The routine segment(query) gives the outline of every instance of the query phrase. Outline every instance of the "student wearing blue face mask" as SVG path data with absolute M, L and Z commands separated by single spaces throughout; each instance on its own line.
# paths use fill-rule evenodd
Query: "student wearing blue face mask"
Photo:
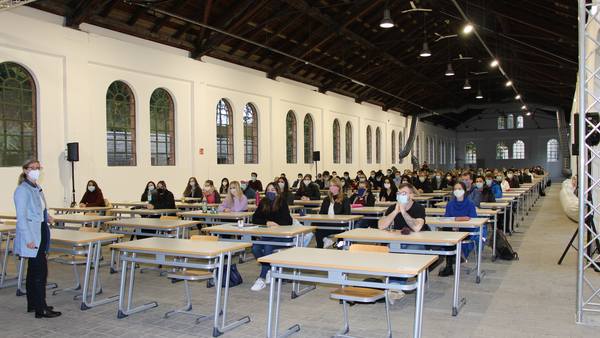
M 103 195 L 101 190 L 97 184 L 94 180 L 90 180 L 87 185 L 87 189 L 80 202 L 80 207 L 104 207 L 105 203 Z
M 302 173 L 298 173 L 298 175 L 297 179 L 293 182 L 292 187 L 293 188 L 297 188 L 299 184 L 301 184 L 303 176 L 303 174 Z
M 249 180 L 243 179 L 241 180 L 240 181 L 240 186 L 243 192 L 247 199 L 255 199 L 256 197 L 256 191 L 250 187 L 249 188 L 248 181 Z
M 202 198 L 202 190 L 197 181 L 195 177 L 191 177 L 188 182 L 184 191 L 184 195 L 185 197 L 196 198 Z M 191 203 L 199 202 L 202 200 L 191 200 Z
M 253 216 L 253 223 L 256 224 L 266 225 L 268 227 L 277 227 L 281 225 L 292 225 L 293 221 L 290 214 L 288 205 L 285 198 L 281 194 L 278 183 L 272 182 L 266 186 L 265 197 L 262 198 Z M 276 242 L 290 242 L 294 239 L 263 237 L 259 240 L 274 242 L 275 245 L 253 244 L 252 249 L 252 253 L 256 259 L 273 253 L 276 248 L 281 247 L 276 245 Z M 262 263 L 261 273 L 251 288 L 251 291 L 258 291 L 264 289 L 270 282 L 270 263 Z
M 261 181 L 257 179 L 257 174 L 256 172 L 252 172 L 251 175 L 251 180 L 252 181 L 248 182 L 248 186 L 258 192 L 263 191 L 262 181 L 261 183 Z
M 393 182 L 396 187 L 397 188 L 402 182 L 402 176 L 400 172 L 398 171 L 397 170 L 394 174 Z
M 490 187 L 486 184 L 484 177 L 480 176 L 479 175 L 476 179 L 475 188 L 481 192 L 481 201 L 482 203 L 487 202 L 496 202 L 496 199 L 494 193 Z
M 369 181 L 364 180 L 359 182 L 357 192 L 352 195 L 349 199 L 351 205 L 354 204 L 359 204 L 365 207 L 371 207 L 375 206 L 375 196 L 371 192 L 370 185 Z M 370 220 L 366 219 L 360 219 L 355 222 L 355 228 L 365 228 L 369 227 Z
M 142 195 L 140 200 L 143 202 L 147 202 L 147 201 L 151 200 L 152 193 L 153 191 L 156 187 L 155 183 L 153 181 L 149 181 L 147 184 L 145 189 Z

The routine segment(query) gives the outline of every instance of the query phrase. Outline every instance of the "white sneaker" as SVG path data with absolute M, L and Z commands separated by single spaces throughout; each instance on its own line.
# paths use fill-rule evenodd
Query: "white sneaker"
M 392 305 L 394 304 L 396 300 L 400 300 L 404 298 L 405 297 L 405 293 L 402 291 L 398 291 L 392 290 L 394 291 L 389 291 L 388 296 L 388 298 L 391 306 Z
M 333 246 L 334 242 L 330 238 L 326 237 L 323 240 L 323 249 L 327 249 Z
M 251 288 L 251 291 L 259 291 L 265 288 L 266 287 L 266 283 L 260 278 L 257 278 L 257 279 L 254 284 Z
M 266 285 L 270 284 L 271 280 L 270 275 L 270 270 L 269 270 L 266 275 L 265 280 L 265 284 L 268 284 Z

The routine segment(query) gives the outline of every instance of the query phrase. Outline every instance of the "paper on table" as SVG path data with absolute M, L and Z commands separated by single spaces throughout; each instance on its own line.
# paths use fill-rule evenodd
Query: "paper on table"
M 257 228 L 260 226 L 256 225 L 245 225 L 242 227 L 240 227 L 236 225 L 230 225 L 231 228 Z
M 434 219 L 436 220 L 443 221 L 454 221 L 454 217 L 435 217 Z

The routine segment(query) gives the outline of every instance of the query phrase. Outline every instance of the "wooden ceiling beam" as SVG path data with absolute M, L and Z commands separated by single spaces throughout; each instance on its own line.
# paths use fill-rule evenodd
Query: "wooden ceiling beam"
M 90 13 L 91 6 L 95 0 L 85 0 L 79 2 L 77 6 L 75 7 L 73 12 L 70 16 L 66 17 L 65 26 L 73 28 L 78 29 L 80 25 Z
M 112 0 L 111 2 L 106 5 L 100 14 L 101 17 L 106 18 L 118 4 L 122 2 L 121 0 Z
M 165 15 L 151 30 L 152 33 L 156 33 L 172 18 L 169 16 Z M 173 6 L 169 11 L 172 13 L 177 14 L 177 12 L 181 7 L 185 5 L 188 0 L 181 0 Z

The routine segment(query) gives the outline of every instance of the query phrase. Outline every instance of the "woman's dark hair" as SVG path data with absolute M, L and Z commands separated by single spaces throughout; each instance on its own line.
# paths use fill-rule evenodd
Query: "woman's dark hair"
M 228 191 L 228 188 L 230 183 L 228 179 L 226 177 L 222 179 L 220 188 L 219 189 L 219 193 L 222 194 Z M 229 182 L 227 187 L 222 183 L 225 181 Z
M 98 192 L 102 190 L 98 187 L 97 182 L 93 180 L 89 180 L 86 186 L 86 190 L 89 185 L 89 183 L 93 183 L 92 184 L 95 188 L 94 192 Z
M 341 182 L 343 182 L 344 183 L 342 187 L 342 192 L 346 193 L 350 185 L 348 181 L 343 176 L 339 178 Z
M 397 190 L 397 188 L 395 184 L 392 179 L 388 176 L 387 175 L 384 179 L 383 183 L 385 184 L 386 182 L 390 183 L 390 188 L 392 192 L 393 195 L 395 190 L 396 192 Z M 386 188 L 384 187 L 383 187 L 384 189 Z
M 278 179 L 278 181 L 280 180 L 284 181 L 284 187 L 282 191 L 281 190 L 281 195 L 287 196 L 287 195 L 289 191 L 289 183 L 286 177 L 281 177 L 281 175 Z
M 270 182 L 265 188 L 265 197 L 261 198 L 260 202 L 263 206 L 263 213 L 276 213 L 281 205 L 287 201 L 281 194 L 278 184 L 275 182 Z M 272 204 L 266 195 L 267 190 L 269 186 L 273 186 L 277 194 L 275 199 Z
M 161 195 L 158 191 L 158 186 L 159 184 L 163 185 L 163 186 L 165 193 L 167 190 L 167 186 L 164 180 L 162 180 L 158 182 L 156 186 L 156 194 L 159 204 L 162 204 L 163 199 Z M 164 196 L 164 191 L 163 194 Z M 153 198 L 154 200 L 154 197 Z
M 454 186 L 453 185 L 453 190 L 454 192 L 454 187 L 457 185 L 461 185 L 461 186 L 465 192 L 465 195 L 467 191 L 465 183 L 461 181 L 462 182 L 456 182 Z
M 411 183 L 412 185 L 412 180 L 411 176 L 407 175 L 402 175 L 401 180 L 401 184 L 403 180 L 406 179 L 408 183 Z
M 149 181 L 146 185 L 146 186 L 142 195 L 143 196 L 147 196 L 148 194 L 149 189 L 148 188 L 149 184 L 152 183 L 152 184 L 155 188 L 156 190 L 156 185 L 153 181 Z
M 305 182 L 301 182 L 299 189 L 302 193 L 303 192 L 309 189 L 310 183 L 308 186 L 303 183 Z M 307 178 L 309 178 L 312 182 L 312 175 L 310 174 L 305 174 L 303 180 L 301 181 L 303 181 Z
M 192 186 L 190 185 L 190 181 L 193 179 L 196 185 L 195 187 L 201 189 L 198 185 L 198 182 L 196 178 L 194 177 L 190 177 L 187 184 L 186 183 L 186 187 L 184 191 L 184 196 L 188 196 L 191 192 L 192 190 Z

